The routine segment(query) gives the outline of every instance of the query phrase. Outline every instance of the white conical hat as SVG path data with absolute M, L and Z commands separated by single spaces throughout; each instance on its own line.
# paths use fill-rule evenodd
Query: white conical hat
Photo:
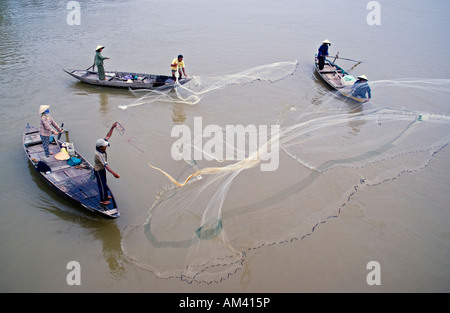
M 358 78 L 366 80 L 368 80 L 368 79 L 365 75 L 361 75 L 359 76 L 358 77 Z
M 323 42 L 323 43 L 330 44 L 331 42 L 327 39 L 326 38 Z
M 95 51 L 99 51 L 97 50 L 102 49 L 105 47 L 101 45 L 99 45 L 97 46 Z
M 67 160 L 71 157 L 70 156 L 67 151 L 66 148 L 62 148 L 58 153 L 54 155 L 54 158 L 58 160 Z
M 50 105 L 41 105 L 39 108 L 39 114 L 42 114 L 43 113 L 50 108 Z

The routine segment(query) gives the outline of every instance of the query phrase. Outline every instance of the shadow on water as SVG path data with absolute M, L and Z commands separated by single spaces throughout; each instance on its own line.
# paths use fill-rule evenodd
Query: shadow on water
M 39 189 L 50 197 L 51 201 L 44 201 L 48 203 L 39 204 L 35 203 L 36 207 L 57 217 L 59 220 L 71 223 L 89 231 L 89 233 L 102 243 L 102 250 L 105 260 L 108 264 L 110 275 L 117 280 L 125 275 L 125 266 L 124 268 L 125 259 L 121 247 L 121 243 L 122 235 L 115 221 L 105 219 L 81 207 L 62 197 L 42 180 L 34 167 L 28 161 L 28 166 L 31 177 Z
M 98 86 L 87 84 L 79 81 L 75 81 L 67 85 L 72 90 L 74 95 L 83 95 L 100 94 L 98 95 L 106 94 L 112 96 L 116 95 L 119 96 L 129 96 L 131 99 L 136 97 L 130 90 L 122 88 L 118 88 Z M 70 80 L 70 78 L 67 79 Z

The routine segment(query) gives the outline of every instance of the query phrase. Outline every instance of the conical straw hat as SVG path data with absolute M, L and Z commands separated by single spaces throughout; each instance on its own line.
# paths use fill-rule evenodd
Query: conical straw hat
M 365 75 L 361 75 L 359 76 L 358 77 L 358 78 L 366 80 L 368 80 L 368 79 Z
M 67 160 L 71 157 L 70 156 L 65 148 L 62 148 L 61 151 L 54 155 L 54 158 L 58 160 Z
M 50 105 L 41 105 L 39 108 L 39 114 L 41 114 L 45 112 L 46 110 L 50 108 Z

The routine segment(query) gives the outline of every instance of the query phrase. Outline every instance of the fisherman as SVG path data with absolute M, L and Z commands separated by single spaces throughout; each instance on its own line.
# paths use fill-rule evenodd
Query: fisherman
M 104 139 L 98 139 L 96 143 L 96 150 L 94 160 L 94 172 L 99 190 L 100 200 L 100 204 L 105 205 L 111 204 L 110 203 L 109 199 L 113 198 L 108 195 L 109 188 L 107 184 L 106 171 L 107 170 L 116 178 L 120 178 L 120 175 L 112 170 L 108 164 L 107 160 L 107 156 L 106 149 L 110 145 L 108 141 L 112 134 L 114 129 L 117 125 L 116 121 L 109 131 Z
M 179 56 L 172 61 L 171 66 L 172 76 L 175 81 L 176 79 L 176 78 L 175 74 L 178 69 L 179 77 L 180 78 L 182 77 L 182 73 L 186 76 L 184 77 L 188 77 L 185 72 L 185 65 L 183 59 L 183 55 L 180 54 Z
M 329 40 L 327 38 L 326 41 L 325 39 L 320 47 L 319 46 L 318 52 L 318 56 L 317 56 L 319 64 L 319 70 L 322 70 L 324 67 L 325 62 L 325 58 L 329 55 L 328 51 L 328 47 L 332 45 L 331 44 Z
M 105 72 L 103 64 L 103 62 L 105 59 L 109 59 L 109 57 L 103 57 L 101 53 L 104 48 L 104 46 L 98 45 L 96 49 L 96 53 L 95 55 L 93 68 L 94 68 L 96 64 L 98 69 L 98 74 L 99 80 L 105 80 Z
M 352 87 L 352 94 L 353 96 L 365 99 L 365 101 L 369 101 L 371 97 L 371 89 L 368 83 L 368 78 L 364 75 L 359 75 L 357 80 Z M 367 94 L 367 99 L 366 97 Z
M 50 137 L 52 134 L 57 135 L 65 130 L 59 127 L 49 114 L 50 105 L 41 105 L 39 109 L 40 119 L 40 130 L 39 132 L 46 158 L 50 157 L 49 147 L 50 141 Z

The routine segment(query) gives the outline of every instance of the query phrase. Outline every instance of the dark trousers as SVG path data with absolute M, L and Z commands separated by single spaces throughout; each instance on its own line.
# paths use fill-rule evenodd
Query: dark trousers
M 50 154 L 49 149 L 50 140 L 50 136 L 44 136 L 40 135 L 40 136 L 42 143 L 45 155 L 47 158 Z
M 326 57 L 319 56 L 318 59 L 319 66 L 319 70 L 322 70 L 324 68 L 325 58 Z
M 172 75 L 174 80 L 176 80 L 176 74 L 175 76 L 176 71 L 174 70 L 172 70 Z M 178 71 L 179 75 L 178 78 L 181 79 L 182 77 L 182 72 L 180 68 Z
M 100 197 L 100 201 L 107 201 L 108 194 L 109 188 L 107 185 L 106 175 L 106 171 L 104 168 L 103 170 L 97 171 L 94 170 L 95 178 L 96 176 L 97 183 L 99 190 Z

